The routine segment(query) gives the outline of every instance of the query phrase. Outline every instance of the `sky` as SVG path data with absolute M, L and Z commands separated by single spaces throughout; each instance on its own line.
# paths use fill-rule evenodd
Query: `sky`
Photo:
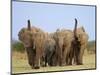
M 59 4 L 53 4 L 41 3 L 27 2 L 23 2 L 13 1 L 12 4 L 12 37 L 13 39 L 18 40 L 18 32 L 22 29 L 20 28 L 27 27 L 27 20 L 30 19 L 32 25 L 36 27 L 38 27 L 47 32 L 53 32 L 57 30 L 55 29 L 64 29 L 62 28 L 67 29 L 73 30 L 75 24 L 74 19 L 77 18 L 78 22 L 78 27 L 82 26 L 84 27 L 86 31 L 89 36 L 89 40 L 95 40 L 95 25 L 96 27 L 95 18 L 95 6 L 85 6 L 79 5 Z

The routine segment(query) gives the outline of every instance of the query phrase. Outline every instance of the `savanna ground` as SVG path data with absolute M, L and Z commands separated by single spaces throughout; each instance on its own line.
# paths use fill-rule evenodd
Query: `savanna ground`
M 26 52 L 23 53 L 14 51 L 12 53 L 12 73 L 21 73 L 36 72 L 43 72 L 58 71 L 63 71 L 67 70 L 65 71 L 70 70 L 75 70 L 90 69 L 95 69 L 96 68 L 95 53 L 89 53 L 85 51 L 84 55 L 83 60 L 84 65 L 74 65 L 59 67 L 60 66 L 52 67 L 47 66 L 49 67 L 42 67 L 39 69 L 31 69 L 31 68 L 28 63 L 27 56 Z

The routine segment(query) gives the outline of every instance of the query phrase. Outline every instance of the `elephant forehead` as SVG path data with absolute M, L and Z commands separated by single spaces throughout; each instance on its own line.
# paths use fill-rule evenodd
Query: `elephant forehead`
M 47 41 L 46 42 L 50 45 L 54 45 L 55 43 L 56 42 L 52 39 L 47 39 Z

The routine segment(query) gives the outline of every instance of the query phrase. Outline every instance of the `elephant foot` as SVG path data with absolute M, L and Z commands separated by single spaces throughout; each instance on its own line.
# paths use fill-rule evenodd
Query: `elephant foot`
M 62 64 L 61 66 L 66 66 L 66 64 Z
M 42 65 L 42 67 L 46 67 L 48 65 Z
M 83 63 L 77 63 L 77 65 L 83 65 Z
M 34 66 L 31 66 L 32 69 L 34 69 Z
M 40 67 L 39 66 L 35 66 L 34 69 L 39 69 Z
M 73 64 L 71 63 L 65 65 L 70 66 Z

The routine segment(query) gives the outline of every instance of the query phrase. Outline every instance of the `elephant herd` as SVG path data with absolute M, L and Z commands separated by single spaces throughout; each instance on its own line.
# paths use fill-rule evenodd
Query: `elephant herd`
M 54 32 L 53 33 L 49 33 L 45 32 L 39 28 L 33 26 L 32 28 L 31 25 L 30 20 L 28 20 L 28 23 L 27 28 L 23 28 L 19 31 L 18 35 L 19 39 L 23 44 L 26 50 L 27 54 L 28 62 L 32 69 L 34 68 L 35 69 L 39 69 L 40 67 L 41 65 L 41 67 L 50 66 L 63 66 L 76 64 L 77 65 L 82 65 L 83 63 L 83 57 L 84 51 L 87 45 L 88 41 L 88 36 L 86 32 L 85 31 L 84 27 L 81 27 L 77 28 L 77 20 L 75 17 L 75 26 L 74 30 L 62 29 L 58 29 Z

